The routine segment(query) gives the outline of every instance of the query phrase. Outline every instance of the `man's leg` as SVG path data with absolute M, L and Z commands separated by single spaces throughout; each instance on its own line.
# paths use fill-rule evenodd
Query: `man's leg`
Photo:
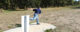
M 39 18 L 36 18 L 36 19 L 37 24 L 41 24 L 39 22 Z
M 31 21 L 32 19 L 32 21 L 36 19 L 37 17 L 37 15 L 35 13 L 33 18 L 30 18 Z
M 32 20 L 32 21 L 36 19 L 36 17 L 31 18 L 29 19 Z
M 35 20 L 35 18 L 38 25 L 39 23 L 39 19 L 38 14 L 34 14 L 34 17 L 29 19 L 31 20 Z
M 39 18 L 37 13 L 36 17 L 36 21 L 38 25 L 39 23 Z

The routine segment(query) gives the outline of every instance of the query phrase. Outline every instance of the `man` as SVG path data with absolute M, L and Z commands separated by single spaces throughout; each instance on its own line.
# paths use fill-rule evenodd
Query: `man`
M 38 9 L 33 9 L 34 13 L 34 17 L 29 19 L 32 20 L 36 20 L 37 24 L 41 24 L 39 23 L 39 19 L 38 15 L 42 13 L 41 12 L 40 8 L 36 8 Z

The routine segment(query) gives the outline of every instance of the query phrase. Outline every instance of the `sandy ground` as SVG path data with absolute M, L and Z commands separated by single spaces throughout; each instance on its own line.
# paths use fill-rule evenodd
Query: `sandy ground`
M 50 23 L 56 26 L 57 27 L 54 31 L 53 29 L 53 32 L 80 32 L 80 19 L 79 21 L 80 17 L 80 9 L 76 9 L 64 8 L 45 8 L 47 9 L 42 9 L 42 14 L 38 17 L 40 17 L 40 22 L 49 23 Z M 17 27 L 14 25 L 19 24 L 21 23 L 21 21 L 20 19 L 21 15 L 31 15 L 32 18 L 33 12 L 30 10 L 26 11 L 15 11 L 8 13 L 4 13 L 0 14 L 0 30 L 6 30 Z

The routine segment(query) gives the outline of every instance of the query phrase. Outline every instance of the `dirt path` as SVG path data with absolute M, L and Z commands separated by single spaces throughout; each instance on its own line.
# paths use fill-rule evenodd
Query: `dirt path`
M 50 8 L 46 9 L 42 9 L 42 13 L 40 17 L 40 22 L 45 22 L 53 24 L 57 26 L 57 28 L 53 31 L 56 32 L 80 32 L 80 19 L 79 21 L 80 17 L 80 9 L 75 9 L 63 8 L 65 9 L 61 8 Z M 21 14 L 22 15 L 28 15 L 26 14 L 32 15 L 33 12 L 31 11 L 16 11 L 18 12 L 15 11 L 7 14 L 1 14 L 0 17 L 0 29 L 5 30 L 17 27 L 14 25 L 19 24 L 20 24 L 21 19 L 20 21 Z

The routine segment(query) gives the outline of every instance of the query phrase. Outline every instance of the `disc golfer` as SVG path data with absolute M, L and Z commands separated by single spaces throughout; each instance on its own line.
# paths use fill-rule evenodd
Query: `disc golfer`
M 39 22 L 39 14 L 41 14 L 41 12 L 40 8 L 35 8 L 37 9 L 33 9 L 34 13 L 34 17 L 29 19 L 32 20 L 36 20 L 37 24 L 41 24 Z

